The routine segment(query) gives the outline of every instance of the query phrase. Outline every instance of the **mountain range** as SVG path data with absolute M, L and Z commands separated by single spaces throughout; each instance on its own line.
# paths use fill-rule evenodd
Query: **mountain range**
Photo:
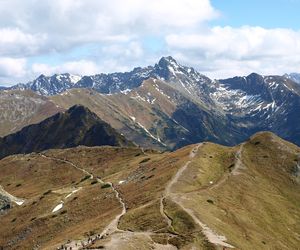
M 135 68 L 132 72 L 79 77 L 69 74 L 55 75 L 51 77 L 41 76 L 31 83 L 18 85 L 0 91 L 0 249 L 143 249 L 147 250 L 226 249 L 298 249 L 300 237 L 300 148 L 292 142 L 300 145 L 300 85 L 296 82 L 295 75 L 265 76 L 253 73 L 248 76 L 217 80 L 210 79 L 192 68 L 180 65 L 171 57 L 164 57 L 156 65 L 143 68 Z M 273 132 L 257 132 L 266 129 Z
M 143 68 L 136 68 L 129 72 L 124 73 L 102 74 L 80 77 L 68 74 L 56 75 L 49 77 L 42 75 L 32 82 L 16 85 L 12 89 L 23 89 L 31 90 L 47 98 L 59 108 L 67 109 L 76 104 L 80 104 L 86 106 L 128 139 L 144 147 L 153 147 L 159 149 L 169 149 L 173 150 L 182 146 L 201 141 L 210 141 L 227 145 L 234 145 L 243 141 L 253 134 L 259 131 L 271 131 L 285 139 L 300 145 L 300 127 L 295 125 L 300 123 L 300 85 L 295 82 L 295 74 L 280 76 L 263 76 L 253 73 L 245 77 L 237 77 L 220 80 L 212 80 L 190 67 L 182 66 L 173 57 L 163 57 L 157 64 Z

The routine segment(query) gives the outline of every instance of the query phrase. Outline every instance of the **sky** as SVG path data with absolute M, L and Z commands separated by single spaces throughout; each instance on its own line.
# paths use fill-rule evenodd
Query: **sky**
M 66 72 L 81 75 L 126 71 L 138 66 L 154 65 L 163 56 L 172 56 L 181 64 L 193 67 L 202 73 L 212 78 L 224 78 L 239 75 L 246 75 L 255 72 L 266 75 L 300 72 L 300 17 L 298 13 L 300 9 L 300 0 L 150 0 L 25 0 L 0 0 L 0 85 L 7 86 L 21 82 L 27 82 L 42 74 L 49 75 Z

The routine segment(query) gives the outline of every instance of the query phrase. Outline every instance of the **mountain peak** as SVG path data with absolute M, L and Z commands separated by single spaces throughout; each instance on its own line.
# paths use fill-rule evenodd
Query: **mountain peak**
M 163 67 L 168 65 L 172 65 L 173 67 L 175 66 L 179 66 L 177 62 L 173 57 L 169 56 L 165 57 L 163 57 L 159 60 L 158 65 Z
M 36 79 L 36 80 L 45 78 L 46 76 L 43 74 L 39 75 Z
M 86 107 L 82 105 L 77 104 L 69 108 L 66 112 L 71 115 L 75 115 L 77 116 L 84 115 L 88 115 L 95 114 L 93 113 Z
M 259 74 L 254 72 L 250 74 L 246 77 L 249 78 L 261 78 L 263 77 Z

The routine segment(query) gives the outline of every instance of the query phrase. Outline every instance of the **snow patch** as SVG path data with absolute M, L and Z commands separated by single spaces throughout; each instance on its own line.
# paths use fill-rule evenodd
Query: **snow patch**
M 74 190 L 65 197 L 65 199 L 66 199 L 70 197 L 74 194 L 78 192 L 78 191 L 82 189 L 82 187 L 79 188 Z
M 20 206 L 23 205 L 24 201 L 15 201 L 16 204 Z
M 75 84 L 81 80 L 82 78 L 82 76 L 74 75 L 70 75 L 70 82 L 74 84 Z
M 132 91 L 131 89 L 124 89 L 126 90 L 122 90 L 121 93 L 126 95 Z
M 156 137 L 149 132 L 149 130 L 144 127 L 141 123 L 137 122 L 138 125 L 152 138 L 160 143 L 165 146 L 168 146 L 164 143 L 163 143 L 159 137 Z
M 62 202 L 56 206 L 52 211 L 52 213 L 54 213 L 58 211 L 63 208 L 63 202 Z

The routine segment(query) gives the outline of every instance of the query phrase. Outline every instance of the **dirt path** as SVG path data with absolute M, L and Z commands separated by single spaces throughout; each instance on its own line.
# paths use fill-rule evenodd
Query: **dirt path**
M 7 197 L 10 201 L 15 203 L 19 206 L 24 205 L 22 204 L 26 201 L 24 199 L 18 198 L 12 195 L 3 189 L 3 188 L 0 184 L 0 194 L 5 197 Z
M 237 175 L 241 174 L 240 170 L 242 170 L 246 168 L 242 161 L 242 153 L 244 146 L 244 144 L 241 144 L 239 149 L 235 156 L 235 160 L 236 159 L 234 168 L 232 172 L 233 175 Z
M 117 189 L 115 187 L 113 183 L 109 182 L 105 182 L 99 178 L 96 178 L 97 181 L 102 184 L 109 184 L 114 192 L 115 192 L 115 196 L 121 205 L 122 209 L 121 213 L 116 216 L 104 229 L 100 234 L 91 237 L 83 240 L 73 240 L 63 245 L 63 247 L 74 250 L 85 249 L 94 242 L 101 239 L 105 239 L 111 236 L 109 240 L 104 245 L 106 249 L 119 249 L 124 244 L 131 244 L 138 238 L 145 238 L 151 245 L 149 249 L 166 250 L 176 250 L 177 248 L 169 244 L 165 245 L 161 245 L 156 243 L 152 240 L 151 235 L 156 233 L 148 232 L 134 232 L 119 230 L 118 226 L 120 218 L 126 213 L 126 205 Z M 68 160 L 52 157 L 42 154 L 40 154 L 42 157 L 56 161 L 64 162 L 81 171 L 86 175 L 90 175 L 92 180 L 94 178 L 92 174 L 76 165 Z
M 64 245 L 64 247 L 72 248 L 73 250 L 80 249 L 81 249 L 94 241 L 108 236 L 117 231 L 121 232 L 123 231 L 118 229 L 118 224 L 120 219 L 126 212 L 126 206 L 120 195 L 120 194 L 113 184 L 113 183 L 109 182 L 105 182 L 101 179 L 100 178 L 96 178 L 97 181 L 102 184 L 109 184 L 114 192 L 115 194 L 116 199 L 118 200 L 122 207 L 122 212 L 115 217 L 105 228 L 100 234 L 95 236 L 88 239 L 77 241 L 72 241 Z M 94 178 L 93 174 L 82 168 L 67 160 L 48 156 L 41 153 L 39 155 L 44 158 L 52 160 L 66 163 L 77 169 L 85 174 L 90 176 L 90 180 Z
M 198 144 L 197 146 L 193 148 L 190 154 L 190 159 L 183 167 L 179 169 L 175 176 L 172 179 L 167 186 L 163 196 L 162 201 L 166 198 L 169 198 L 179 206 L 187 213 L 192 217 L 195 223 L 199 225 L 202 229 L 203 232 L 209 241 L 212 243 L 223 247 L 233 248 L 235 247 L 225 242 L 227 237 L 219 235 L 202 222 L 201 222 L 192 209 L 185 207 L 185 203 L 180 194 L 173 193 L 172 191 L 172 187 L 176 184 L 183 173 L 188 167 L 191 162 L 192 158 L 194 158 L 198 152 L 199 148 L 203 144 Z M 164 208 L 161 208 L 161 209 L 165 215 Z M 161 204 L 163 207 L 163 202 Z
M 90 173 L 84 169 L 79 167 L 73 163 L 67 160 L 53 157 L 45 155 L 41 153 L 39 153 L 40 156 L 44 158 L 52 160 L 61 162 L 66 163 L 77 169 L 85 174 L 90 176 L 90 180 L 91 179 L 95 178 L 92 176 L 94 175 Z
M 117 215 L 113 221 L 104 229 L 100 235 L 100 238 L 107 236 L 117 231 L 123 231 L 118 229 L 118 226 L 120 218 L 126 213 L 126 206 L 124 202 L 120 196 L 120 193 L 117 191 L 112 183 L 107 183 L 110 184 L 112 188 L 115 193 L 116 197 L 121 205 L 122 205 L 122 210 L 121 214 Z
M 161 215 L 165 218 L 165 220 L 170 228 L 172 228 L 172 222 L 170 218 L 167 215 L 164 210 L 164 206 L 163 201 L 164 203 L 165 198 L 170 196 L 172 186 L 177 182 L 179 178 L 186 169 L 190 163 L 192 161 L 188 161 L 182 168 L 180 168 L 176 174 L 168 184 L 160 200 L 160 211 Z M 194 158 L 199 148 L 202 144 L 198 144 L 195 148 L 193 148 L 189 156 L 189 158 Z

